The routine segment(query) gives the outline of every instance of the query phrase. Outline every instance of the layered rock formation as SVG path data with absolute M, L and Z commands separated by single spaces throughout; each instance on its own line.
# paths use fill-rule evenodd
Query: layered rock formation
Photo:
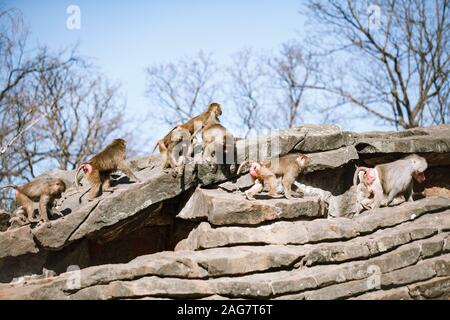
M 443 196 L 421 197 L 422 190 L 446 190 L 450 188 L 450 125 L 397 132 L 375 132 L 360 134 L 342 131 L 333 126 L 303 126 L 290 130 L 237 142 L 236 156 L 231 165 L 221 165 L 216 173 L 209 165 L 192 162 L 187 165 L 182 176 L 176 177 L 160 171 L 158 156 L 130 160 L 142 183 L 129 183 L 127 178 L 118 176 L 115 183 L 116 191 L 88 203 L 85 197 L 86 184 L 78 194 L 75 189 L 69 189 L 58 203 L 58 208 L 65 216 L 40 225 L 8 223 L 7 213 L 0 213 L 0 299 L 108 299 L 187 298 L 366 299 L 393 299 L 450 298 L 450 198 Z M 426 184 L 416 186 L 416 202 L 364 212 L 355 218 L 355 194 L 351 186 L 355 165 L 373 165 L 393 160 L 411 153 L 416 153 L 426 158 L 429 164 Z M 264 159 L 292 152 L 306 153 L 313 159 L 306 175 L 299 177 L 297 187 L 301 197 L 291 200 L 270 198 L 263 193 L 254 201 L 245 200 L 242 190 L 252 185 L 248 175 L 236 176 L 236 164 L 246 159 Z M 60 177 L 72 185 L 73 173 L 60 171 L 47 174 Z

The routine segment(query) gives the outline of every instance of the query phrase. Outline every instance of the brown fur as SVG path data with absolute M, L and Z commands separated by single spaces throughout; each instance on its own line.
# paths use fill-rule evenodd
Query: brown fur
M 188 142 L 189 146 L 187 154 L 189 155 L 192 153 L 193 149 L 191 141 L 195 136 L 205 125 L 219 123 L 219 117 L 222 113 L 220 104 L 214 102 L 209 105 L 207 111 L 206 111 L 184 123 L 175 127 L 160 140 L 157 143 L 153 151 L 158 147 L 161 155 L 162 154 L 163 170 L 168 167 L 176 168 L 181 162 L 174 159 L 173 150 L 182 140 Z
M 110 187 L 110 175 L 116 171 L 121 171 L 130 178 L 138 182 L 140 181 L 134 174 L 125 162 L 126 154 L 126 141 L 123 139 L 116 139 L 103 150 L 88 161 L 81 164 L 76 171 L 75 180 L 77 187 L 79 182 L 78 177 L 79 171 L 86 165 L 92 166 L 92 172 L 85 172 L 85 175 L 91 186 L 91 188 L 88 199 L 91 200 L 100 195 L 102 191 L 111 192 L 114 190 Z
M 303 172 L 310 163 L 310 158 L 302 154 L 290 154 L 268 161 L 262 162 L 260 167 L 256 170 L 257 176 L 255 180 L 255 185 L 245 192 L 248 199 L 254 199 L 254 195 L 262 191 L 265 183 L 269 184 L 269 190 L 268 194 L 273 197 L 278 197 L 277 189 L 277 177 L 282 177 L 282 182 L 284 189 L 284 194 L 287 199 L 291 199 L 292 186 L 299 174 Z M 246 162 L 252 163 L 254 161 L 245 161 L 238 169 L 238 174 L 240 173 L 241 169 Z
M 33 216 L 33 202 L 39 202 L 39 209 L 40 219 L 46 222 L 49 222 L 48 214 L 50 213 L 50 209 L 53 205 L 55 199 L 60 199 L 62 194 L 66 189 L 66 185 L 62 179 L 46 178 L 40 178 L 32 181 L 22 186 L 10 185 L 1 188 L 14 188 L 16 191 L 16 201 L 23 207 L 30 222 L 37 222 Z
M 357 167 L 354 175 L 353 184 L 356 191 L 356 210 L 355 214 L 358 215 L 361 211 L 365 209 L 367 210 L 371 209 L 374 203 L 374 193 L 372 185 L 373 182 L 369 182 L 365 170 L 367 168 L 359 168 Z M 360 182 L 358 184 L 358 177 Z
M 424 173 L 428 165 L 426 159 L 415 154 L 412 154 L 401 159 L 388 163 L 376 165 L 374 168 L 374 172 L 376 177 L 372 184 L 372 189 L 374 196 L 374 201 L 373 208 L 378 208 L 381 206 L 388 206 L 397 197 L 403 195 L 406 201 L 413 201 L 413 180 L 422 183 L 425 179 L 425 175 Z M 364 167 L 359 167 L 358 170 L 368 170 Z
M 203 157 L 205 161 L 210 162 L 213 160 L 213 154 L 220 150 L 224 151 L 226 153 L 234 151 L 235 139 L 233 135 L 229 133 L 225 127 L 218 123 L 206 125 L 202 130 L 202 139 L 203 153 Z M 216 160 L 216 163 L 219 162 L 217 153 L 215 156 Z

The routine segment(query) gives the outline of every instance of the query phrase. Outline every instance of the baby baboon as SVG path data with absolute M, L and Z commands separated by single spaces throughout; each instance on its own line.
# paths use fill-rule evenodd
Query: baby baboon
M 372 184 L 375 179 L 374 169 L 358 170 L 358 167 L 354 175 L 353 184 L 356 190 L 356 196 L 357 202 L 356 209 L 356 215 L 360 214 L 360 212 L 364 209 L 368 210 L 371 209 L 374 202 L 374 195 L 373 191 Z M 358 183 L 358 177 L 360 182 Z
M 228 132 L 226 128 L 220 124 L 210 124 L 205 126 L 202 130 L 202 135 L 203 157 L 204 161 L 211 163 L 215 157 L 216 166 L 219 162 L 223 162 L 219 164 L 225 164 L 225 162 L 222 156 L 228 153 L 234 152 L 235 140 L 234 136 Z M 219 152 L 223 153 L 220 155 L 217 153 Z
M 177 168 L 185 163 L 187 157 L 192 155 L 193 149 L 193 145 L 191 133 L 187 129 L 179 127 L 175 127 L 164 139 L 159 141 L 158 144 L 162 159 L 163 164 L 162 169 L 164 170 L 168 168 Z M 175 158 L 175 154 L 178 158 L 178 160 Z
M 91 186 L 91 189 L 88 196 L 88 200 L 92 200 L 96 197 L 100 195 L 102 191 L 111 192 L 114 190 L 110 187 L 110 175 L 114 172 L 118 170 L 137 182 L 141 181 L 134 175 L 132 171 L 125 162 L 126 154 L 126 141 L 122 139 L 116 139 L 103 150 L 88 161 L 81 164 L 76 171 L 75 180 L 76 185 L 78 189 L 79 183 L 78 174 L 82 169 Z
M 287 199 L 291 199 L 292 198 L 291 194 L 292 186 L 298 175 L 304 171 L 310 162 L 310 158 L 302 154 L 289 154 L 279 158 L 260 163 L 248 160 L 243 162 L 238 169 L 237 173 L 239 174 L 244 164 L 249 163 L 251 164 L 250 173 L 251 177 L 255 180 L 255 185 L 245 192 L 247 198 L 250 200 L 254 200 L 254 195 L 262 191 L 265 183 L 269 183 L 269 195 L 273 197 L 278 197 L 277 188 L 277 177 L 282 177 L 282 182 L 284 189 L 284 194 Z
M 153 153 L 158 146 L 161 155 L 163 164 L 162 169 L 166 169 L 167 167 L 174 168 L 184 163 L 185 158 L 184 156 L 177 161 L 174 157 L 174 150 L 179 152 L 178 145 L 182 142 L 184 144 L 188 143 L 188 151 L 183 153 L 191 156 L 193 149 L 192 142 L 195 136 L 205 125 L 219 123 L 219 117 L 222 113 L 220 104 L 214 102 L 209 105 L 207 110 L 201 114 L 192 118 L 185 123 L 175 127 L 162 139 L 158 141 L 153 151 Z
M 55 199 L 60 199 L 62 194 L 66 189 L 66 185 L 62 179 L 48 178 L 38 178 L 22 186 L 10 185 L 5 186 L 1 188 L 14 188 L 16 191 L 16 200 L 23 208 L 30 222 L 38 222 L 39 220 L 34 219 L 33 212 L 34 214 L 33 206 L 33 202 L 39 202 L 39 208 L 40 220 L 47 222 L 49 221 L 48 215 L 51 211 Z

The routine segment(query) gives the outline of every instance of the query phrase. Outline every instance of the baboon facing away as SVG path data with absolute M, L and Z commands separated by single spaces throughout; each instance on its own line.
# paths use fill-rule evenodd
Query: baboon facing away
M 110 187 L 110 175 L 116 171 L 120 171 L 137 182 L 141 182 L 134 174 L 125 161 L 126 155 L 126 141 L 123 139 L 116 139 L 103 150 L 88 161 L 80 164 L 76 171 L 75 177 L 75 181 L 77 188 L 79 185 L 78 175 L 81 169 L 90 183 L 91 189 L 88 196 L 88 200 L 92 200 L 96 197 L 100 195 L 102 191 L 111 192 L 114 190 Z
M 310 158 L 302 154 L 289 154 L 273 160 L 260 163 L 248 160 L 243 162 L 238 169 L 237 173 L 239 174 L 244 164 L 249 163 L 251 164 L 250 173 L 256 184 L 244 193 L 249 200 L 254 200 L 254 195 L 262 191 L 265 183 L 269 183 L 269 195 L 273 197 L 278 197 L 277 188 L 277 177 L 282 177 L 282 181 L 284 189 L 284 194 L 287 199 L 291 199 L 292 198 L 291 194 L 292 186 L 298 175 L 306 169 L 310 162 Z

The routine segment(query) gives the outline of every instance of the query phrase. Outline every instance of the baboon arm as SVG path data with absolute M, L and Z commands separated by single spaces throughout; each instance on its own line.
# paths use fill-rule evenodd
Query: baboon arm
M 22 193 L 20 192 L 18 192 L 16 197 L 16 201 L 21 205 L 26 212 L 28 220 L 31 222 L 35 222 L 36 221 L 33 216 L 34 211 L 33 208 L 33 204 L 32 200 Z
M 107 192 L 113 192 L 114 190 L 111 186 L 111 180 L 109 176 L 103 181 L 102 187 L 102 191 Z
M 136 177 L 132 171 L 125 162 L 121 162 L 118 168 L 121 171 L 130 178 L 134 180 L 139 182 L 140 180 Z
M 41 195 L 39 203 L 39 211 L 41 218 L 41 220 L 47 222 L 49 221 L 48 214 L 48 207 L 50 204 L 51 198 L 52 200 L 51 196 L 44 194 L 45 195 Z
M 249 199 L 253 199 L 254 195 L 255 195 L 263 190 L 264 185 L 263 184 L 259 179 L 256 179 L 254 185 L 249 189 L 245 192 L 246 197 Z

